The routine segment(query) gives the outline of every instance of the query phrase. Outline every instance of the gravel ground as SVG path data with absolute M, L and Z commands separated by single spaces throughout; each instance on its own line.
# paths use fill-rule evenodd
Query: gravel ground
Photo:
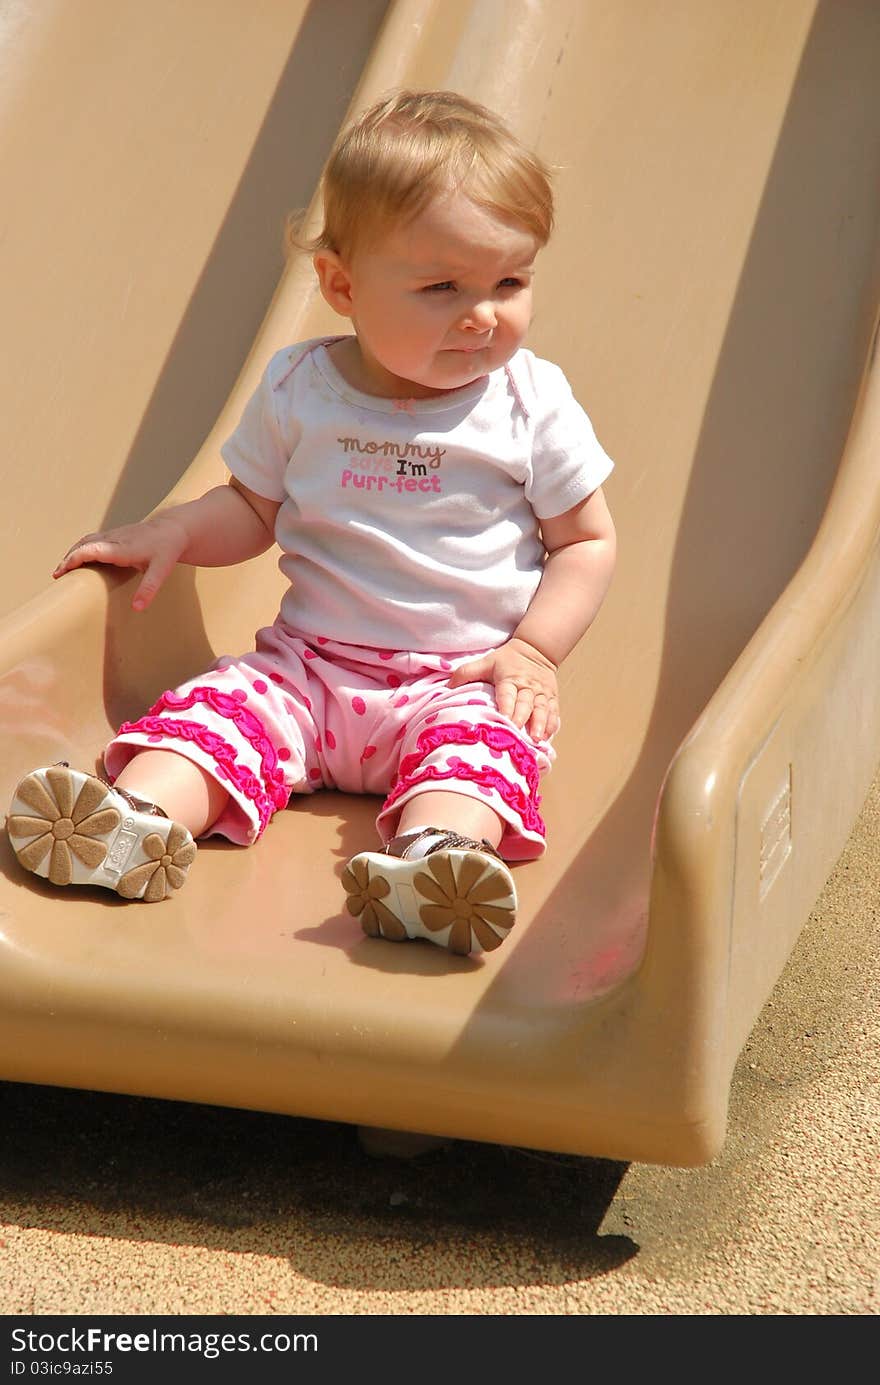
M 0 1087 L 0 1311 L 11 1316 L 114 1314 L 525 1315 L 874 1315 L 880 1306 L 880 1182 L 877 1178 L 880 1115 L 880 967 L 880 778 L 737 1067 L 728 1140 L 718 1160 L 697 1171 L 627 1164 L 460 1143 L 405 1161 L 371 1158 L 349 1127 L 216 1108 L 10 1084 Z

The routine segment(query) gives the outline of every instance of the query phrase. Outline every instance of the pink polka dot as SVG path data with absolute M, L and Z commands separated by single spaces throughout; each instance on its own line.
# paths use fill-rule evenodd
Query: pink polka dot
M 271 672 L 269 675 L 270 679 L 277 684 L 280 684 L 284 682 L 283 675 L 277 672 Z
M 266 682 L 261 679 L 258 679 L 253 682 L 253 690 L 259 694 L 263 694 L 267 692 L 268 686 Z
M 224 779 L 229 777 L 229 772 L 223 765 L 217 764 L 214 771 L 216 777 Z
M 244 689 L 233 689 L 230 695 L 232 699 L 241 702 L 245 702 L 247 699 L 247 693 Z
M 439 713 L 432 713 L 425 718 L 425 723 L 430 724 L 436 721 Z
M 327 747 L 333 751 L 336 747 L 336 740 L 334 734 L 329 729 L 325 729 L 325 739 Z
M 279 760 L 285 761 L 290 759 L 291 755 L 291 750 L 287 747 L 281 747 L 277 752 Z
M 483 794 L 488 797 L 492 796 L 493 790 L 486 786 L 482 785 L 478 785 L 479 791 Z
M 366 711 L 366 704 L 363 698 L 359 696 L 352 697 L 352 707 L 356 714 L 360 715 L 364 715 Z
M 445 659 L 440 659 L 440 668 L 446 671 L 450 670 L 452 666 L 450 662 Z
M 407 704 L 410 700 L 408 695 L 402 695 L 394 701 L 393 705 L 395 708 L 399 708 Z
M 161 734 L 150 734 L 148 737 L 148 741 L 151 743 L 160 743 L 164 738 Z
M 399 687 L 402 681 L 399 675 L 391 672 L 387 677 L 386 681 L 389 687 L 394 688 Z
M 466 705 L 475 705 L 482 706 L 487 705 L 483 699 L 476 698 L 468 699 Z
M 374 745 L 367 745 L 364 749 L 361 758 L 362 761 L 369 759 L 376 753 L 377 747 Z
M 492 757 L 497 759 L 502 757 L 503 753 L 502 751 L 493 747 L 490 747 L 490 753 Z
M 328 637 L 318 636 L 316 642 L 319 644 L 324 645 L 328 643 Z
M 318 768 L 314 768 L 309 771 L 309 779 L 313 781 L 320 780 L 322 776 L 321 777 L 321 772 Z
M 307 710 L 311 711 L 311 707 L 312 705 L 310 699 L 303 694 L 302 699 L 304 705 Z
M 307 660 L 313 660 L 318 657 L 316 653 L 312 650 L 306 649 L 304 652 L 303 657 Z
M 395 741 L 398 741 L 402 739 L 406 733 L 408 727 L 404 726 L 398 730 L 395 737 Z
M 394 651 L 379 651 L 379 657 L 381 660 L 388 661 L 394 657 Z
M 315 748 L 318 753 L 322 753 L 323 748 L 322 741 L 320 735 L 317 735 L 315 739 Z

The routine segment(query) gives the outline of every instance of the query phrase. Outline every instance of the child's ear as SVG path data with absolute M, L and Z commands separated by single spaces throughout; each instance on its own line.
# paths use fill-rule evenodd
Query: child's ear
M 320 250 L 313 256 L 313 264 L 325 302 L 339 314 L 346 317 L 351 317 L 353 310 L 351 276 L 345 264 L 336 252 L 329 250 Z

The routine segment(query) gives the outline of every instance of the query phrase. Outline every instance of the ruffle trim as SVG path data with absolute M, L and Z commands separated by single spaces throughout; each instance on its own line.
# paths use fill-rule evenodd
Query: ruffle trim
M 465 779 L 497 793 L 520 818 L 525 829 L 545 838 L 546 828 L 538 810 L 541 800 L 537 791 L 540 777 L 535 755 L 519 738 L 502 726 L 458 722 L 439 724 L 425 730 L 418 736 L 417 749 L 401 761 L 397 782 L 385 800 L 381 812 L 385 812 L 401 797 L 411 789 L 426 783 L 454 779 Z M 442 746 L 451 744 L 474 745 L 480 742 L 496 753 L 507 753 L 519 774 L 526 780 L 529 790 L 528 794 L 490 765 L 473 767 L 458 757 L 452 757 L 446 770 L 434 765 L 424 766 L 422 760 Z
M 404 758 L 399 767 L 399 773 L 401 777 L 411 774 L 426 756 L 446 744 L 474 745 L 481 742 L 493 753 L 508 753 L 518 773 L 527 781 L 530 794 L 538 803 L 539 772 L 536 757 L 520 738 L 502 726 L 482 723 L 460 722 L 440 722 L 426 729 L 419 734 L 416 751 Z
M 123 723 L 117 735 L 132 734 L 157 735 L 184 740 L 195 744 L 218 764 L 218 778 L 229 782 L 254 804 L 260 819 L 261 834 L 275 812 L 286 807 L 290 794 L 279 767 L 277 754 L 262 722 L 235 697 L 208 686 L 197 686 L 183 696 L 165 692 L 146 715 L 134 722 Z M 162 717 L 162 711 L 187 711 L 199 704 L 206 705 L 218 715 L 227 718 L 259 755 L 262 780 L 238 762 L 234 747 L 204 724 L 195 721 Z

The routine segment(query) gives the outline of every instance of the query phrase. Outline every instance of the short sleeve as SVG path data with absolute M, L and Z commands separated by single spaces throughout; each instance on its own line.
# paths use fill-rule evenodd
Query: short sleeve
M 589 417 L 576 399 L 563 372 L 550 362 L 533 357 L 530 363 L 534 393 L 534 436 L 531 473 L 525 487 L 526 496 L 539 520 L 559 516 L 584 500 L 605 481 L 615 465 L 599 442 Z
M 290 457 L 290 449 L 284 438 L 277 410 L 277 393 L 273 383 L 275 358 L 272 359 L 257 389 L 248 402 L 237 427 L 232 435 L 221 447 L 221 455 L 233 476 L 258 495 L 274 501 L 282 501 L 285 497 L 284 477 Z

